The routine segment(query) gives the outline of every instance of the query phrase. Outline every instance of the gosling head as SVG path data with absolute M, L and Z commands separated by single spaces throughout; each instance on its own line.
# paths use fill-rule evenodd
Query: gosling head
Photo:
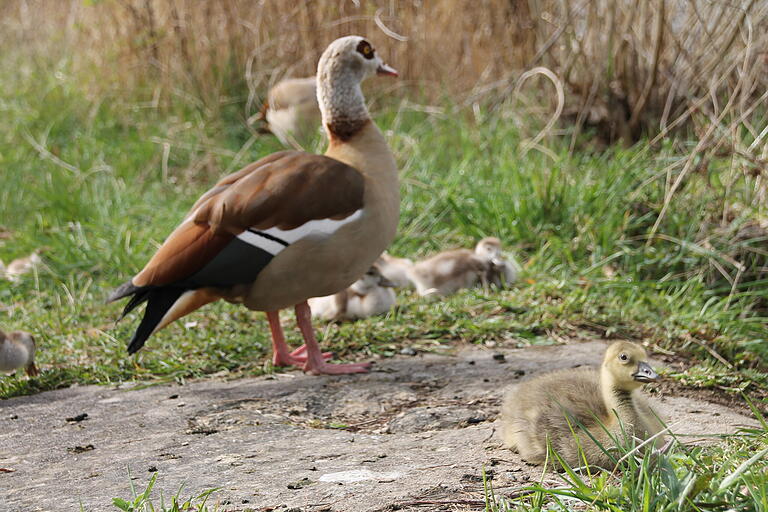
M 380 287 L 394 287 L 395 285 L 382 274 L 378 265 L 374 264 L 361 278 L 351 285 L 352 290 L 356 293 L 362 295 L 367 294 Z
M 501 245 L 501 241 L 495 237 L 486 237 L 479 241 L 475 248 L 475 254 L 483 260 L 490 262 L 495 265 L 499 265 L 503 263 L 503 259 Z
M 608 374 L 613 382 L 614 387 L 626 391 L 632 391 L 647 383 L 656 381 L 659 377 L 648 362 L 647 354 L 643 348 L 635 343 L 622 341 L 614 343 L 607 348 L 601 369 Z

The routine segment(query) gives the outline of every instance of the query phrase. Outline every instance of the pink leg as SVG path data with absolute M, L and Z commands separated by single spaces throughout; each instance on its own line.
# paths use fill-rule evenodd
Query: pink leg
M 303 367 L 304 371 L 313 375 L 330 374 L 366 373 L 370 367 L 370 363 L 337 364 L 333 364 L 325 362 L 317 341 L 314 335 L 314 331 L 311 324 L 311 314 L 310 309 L 306 301 L 295 306 L 295 310 L 298 326 L 301 331 L 305 341 L 306 351 L 306 362 Z
M 298 366 L 302 366 L 304 362 L 292 357 L 286 344 L 282 328 L 280 322 L 278 311 L 266 312 L 272 337 L 273 358 L 272 361 L 274 366 L 286 366 L 291 365 Z
M 285 340 L 282 328 L 280 323 L 278 311 L 266 312 L 272 337 L 273 357 L 273 366 L 298 366 L 302 368 L 308 357 L 303 353 L 306 351 L 304 344 L 293 352 L 289 352 L 289 348 Z M 332 358 L 333 354 L 329 352 L 321 354 L 325 360 Z
M 290 353 L 291 356 L 298 358 L 303 358 L 304 361 L 306 361 L 306 345 L 304 344 L 299 347 Z M 333 356 L 333 352 L 323 352 L 322 355 L 324 360 L 330 360 Z

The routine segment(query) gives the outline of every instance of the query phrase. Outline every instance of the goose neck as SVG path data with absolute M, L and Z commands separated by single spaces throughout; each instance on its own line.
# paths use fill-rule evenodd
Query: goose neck
M 335 73 L 331 72 L 318 74 L 318 102 L 321 112 L 323 125 L 331 140 L 338 139 L 346 141 L 359 132 L 370 122 L 370 117 L 360 85 L 360 80 L 348 73 Z

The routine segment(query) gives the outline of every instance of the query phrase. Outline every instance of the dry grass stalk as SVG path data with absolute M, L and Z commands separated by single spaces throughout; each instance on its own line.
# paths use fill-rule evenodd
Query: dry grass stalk
M 319 53 L 331 39 L 350 33 L 368 34 L 411 83 L 443 86 L 455 94 L 493 89 L 494 82 L 505 86 L 526 70 L 540 64 L 552 71 L 565 86 L 565 116 L 596 127 L 607 140 L 635 141 L 643 132 L 654 134 L 685 113 L 691 104 L 713 92 L 719 102 L 741 78 L 732 72 L 714 91 L 710 91 L 711 79 L 738 62 L 750 81 L 742 83 L 739 101 L 742 106 L 767 86 L 766 55 L 756 50 L 768 47 L 767 4 L 755 0 L 727 1 L 641 0 L 543 0 L 446 0 L 435 2 L 377 0 L 296 2 L 240 0 L 201 2 L 197 0 L 104 0 L 96 3 L 79 0 L 9 0 L 0 7 L 5 44 L 22 45 L 34 53 L 70 55 L 83 76 L 93 76 L 91 85 L 100 93 L 104 87 L 152 89 L 155 97 L 165 102 L 176 95 L 207 109 L 232 97 L 249 97 L 248 109 L 256 108 L 258 92 L 284 75 L 312 75 Z M 437 97 L 444 89 L 432 86 L 426 90 Z M 745 120 L 754 133 L 758 124 Z

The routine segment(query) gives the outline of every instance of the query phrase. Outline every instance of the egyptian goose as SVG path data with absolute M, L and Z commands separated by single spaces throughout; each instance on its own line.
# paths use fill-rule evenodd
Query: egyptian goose
M 39 373 L 34 361 L 36 346 L 34 339 L 30 334 L 22 331 L 16 331 L 12 332 L 7 335 L 0 329 L 0 372 L 6 373 L 10 373 L 20 368 L 24 368 L 28 376 L 37 376 Z
M 507 263 L 501 256 L 501 244 L 497 237 L 489 237 L 480 240 L 473 251 L 466 249 L 460 249 L 445 251 L 413 265 L 408 272 L 409 277 L 416 287 L 418 293 L 423 296 L 444 296 L 452 294 L 463 288 L 470 288 L 480 284 L 485 287 L 489 284 L 502 284 L 502 275 L 507 278 Z M 511 278 L 516 278 L 516 272 Z
M 580 446 L 589 465 L 608 467 L 613 461 L 608 453 L 616 447 L 616 441 L 623 445 L 626 435 L 645 439 L 661 431 L 664 427 L 639 390 L 644 383 L 656 381 L 658 376 L 648 362 L 644 349 L 635 343 L 621 341 L 610 345 L 607 349 L 600 369 L 580 368 L 557 371 L 534 378 L 511 388 L 505 395 L 501 416 L 501 437 L 507 447 L 518 450 L 522 458 L 531 463 L 542 464 L 547 456 L 547 441 L 571 467 L 581 465 Z M 658 445 L 663 441 L 659 435 L 653 442 Z
M 383 275 L 375 263 L 364 275 L 349 287 L 333 295 L 322 297 L 310 298 L 308 302 L 313 316 L 326 320 L 336 321 L 361 319 L 385 313 L 391 310 L 396 301 L 396 295 L 392 288 L 396 286 Z
M 394 287 L 407 288 L 413 286 L 413 284 L 408 276 L 410 270 L 413 266 L 413 260 L 406 258 L 401 258 L 393 256 L 386 251 L 377 259 L 376 263 L 382 275 L 388 280 L 393 283 Z
M 348 286 L 364 273 L 394 238 L 399 216 L 399 183 L 395 159 L 380 130 L 370 118 L 360 86 L 363 79 L 374 74 L 397 76 L 397 72 L 382 61 L 368 41 L 356 35 L 336 39 L 323 53 L 318 64 L 318 100 L 330 144 L 324 156 L 295 151 L 274 153 L 222 179 L 193 205 L 190 212 L 140 272 L 112 293 L 109 301 L 130 297 L 122 316 L 147 301 L 145 313 L 127 348 L 130 354 L 140 349 L 148 337 L 173 321 L 217 299 L 243 304 L 250 309 L 267 312 L 273 343 L 274 365 L 298 365 L 310 374 L 344 374 L 368 371 L 369 363 L 329 364 L 320 350 L 312 328 L 308 298 L 332 294 Z M 306 344 L 290 354 L 280 325 L 278 310 L 294 306 L 298 325 Z
M 310 77 L 284 79 L 270 89 L 260 115 L 262 120 L 266 122 L 271 132 L 286 146 L 296 146 L 297 142 L 306 141 L 317 129 L 320 124 L 321 116 L 317 98 L 317 84 L 315 76 Z

